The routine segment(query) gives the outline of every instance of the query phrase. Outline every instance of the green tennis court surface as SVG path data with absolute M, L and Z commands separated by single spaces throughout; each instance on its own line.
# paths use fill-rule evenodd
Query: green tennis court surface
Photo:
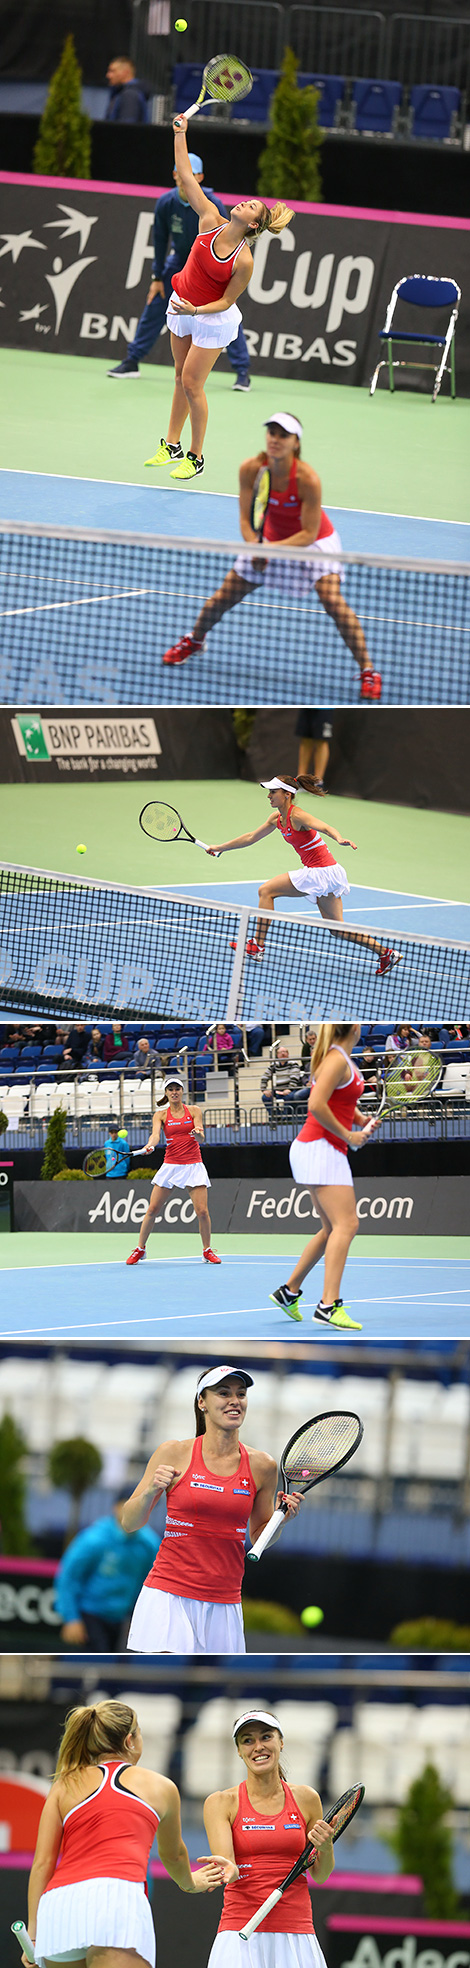
M 326 1327 L 311 1322 L 321 1288 L 321 1266 L 305 1281 L 301 1323 L 294 1322 L 270 1303 L 270 1292 L 286 1280 L 298 1252 L 276 1237 L 221 1236 L 217 1241 L 222 1264 L 209 1268 L 202 1261 L 199 1239 L 172 1236 L 170 1258 L 166 1241 L 154 1239 L 144 1264 L 129 1268 L 126 1263 L 133 1236 L 22 1234 L 4 1240 L 1 1257 L 4 1274 L 1 1333 L 3 1337 L 134 1338 L 240 1338 L 273 1340 L 325 1340 Z M 470 1311 L 470 1238 L 436 1239 L 361 1238 L 346 1265 L 343 1293 L 351 1316 L 361 1321 L 365 1339 L 446 1339 L 468 1335 Z M 330 1331 L 331 1345 L 361 1339 L 359 1334 Z

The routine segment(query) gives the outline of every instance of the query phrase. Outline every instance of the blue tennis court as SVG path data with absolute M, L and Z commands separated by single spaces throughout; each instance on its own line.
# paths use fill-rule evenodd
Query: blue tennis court
M 299 1252 L 286 1250 L 285 1255 L 226 1255 L 219 1267 L 206 1267 L 200 1257 L 172 1259 L 150 1257 L 134 1269 L 126 1266 L 128 1247 L 124 1237 L 122 1261 L 31 1267 L 4 1270 L 2 1338 L 134 1338 L 230 1340 L 236 1338 L 325 1342 L 326 1327 L 311 1321 L 321 1288 L 321 1270 L 307 1279 L 302 1302 L 302 1323 L 293 1322 L 270 1303 L 269 1294 L 287 1278 Z M 353 1256 L 347 1262 L 343 1297 L 352 1317 L 362 1322 L 364 1339 L 443 1339 L 468 1337 L 470 1308 L 470 1260 L 385 1257 Z M 330 1331 L 331 1346 L 361 1338 L 359 1334 Z
M 422 936 L 455 939 L 470 943 L 470 903 L 352 884 L 343 905 L 345 922 L 387 931 L 392 941 L 394 934 L 419 932 Z M 192 895 L 228 905 L 248 906 L 256 910 L 258 895 L 256 882 L 239 880 L 224 883 L 210 879 L 203 882 L 172 886 L 172 892 Z M 305 913 L 300 894 L 298 898 L 286 896 L 275 902 L 275 912 L 282 908 L 282 915 L 299 915 Z M 317 912 L 312 904 L 312 922 L 316 922 Z

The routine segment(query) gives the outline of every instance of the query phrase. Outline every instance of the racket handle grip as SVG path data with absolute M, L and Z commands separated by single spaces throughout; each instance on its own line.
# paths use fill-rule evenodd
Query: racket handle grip
M 211 852 L 209 845 L 196 837 L 195 844 L 199 845 L 205 852 Z M 213 853 L 213 858 L 220 858 L 219 850 Z
M 246 1924 L 239 1934 L 239 1938 L 248 1940 L 262 1922 L 275 1907 L 282 1897 L 282 1893 L 280 1889 L 275 1889 Z
M 266 1548 L 270 1543 L 278 1530 L 283 1523 L 287 1512 L 287 1506 L 281 1507 L 275 1510 L 271 1518 L 247 1554 L 249 1560 L 258 1561 Z
M 18 1942 L 22 1951 L 31 1963 L 35 1963 L 35 1949 L 25 1925 L 22 1921 L 16 1921 L 11 1924 L 11 1930 Z

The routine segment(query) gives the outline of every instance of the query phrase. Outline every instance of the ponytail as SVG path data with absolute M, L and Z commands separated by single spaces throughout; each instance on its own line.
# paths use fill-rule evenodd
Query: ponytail
M 279 771 L 275 775 L 287 784 L 311 794 L 317 797 L 322 797 L 326 796 L 324 787 L 321 781 L 311 774 L 303 774 L 297 775 L 289 771 Z
M 203 1436 L 206 1431 L 205 1413 L 203 1412 L 199 1406 L 199 1397 L 197 1392 L 194 1403 L 195 1420 L 196 1424 L 195 1432 L 197 1437 Z
M 272 234 L 277 235 L 287 226 L 295 214 L 281 202 L 277 202 L 272 210 L 263 202 L 260 219 L 254 222 L 248 229 L 245 235 L 246 239 L 257 238 L 266 230 Z
M 339 1042 L 348 1037 L 353 1027 L 352 1022 L 346 1024 L 342 1023 L 325 1022 L 320 1025 L 316 1042 L 311 1058 L 311 1075 L 313 1080 L 316 1071 L 326 1057 L 334 1041 Z
M 135 1711 L 125 1703 L 112 1699 L 99 1702 L 96 1706 L 80 1706 L 73 1709 L 67 1715 L 54 1776 L 55 1780 L 68 1776 L 110 1754 L 122 1755 L 126 1738 L 137 1730 L 138 1725 Z

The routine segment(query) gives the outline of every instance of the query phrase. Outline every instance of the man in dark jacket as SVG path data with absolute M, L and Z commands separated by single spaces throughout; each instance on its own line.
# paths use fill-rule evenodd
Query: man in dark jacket
M 136 77 L 133 63 L 125 57 L 112 58 L 109 65 L 106 78 L 109 85 L 110 93 L 104 119 L 113 122 L 138 124 L 147 123 L 148 119 L 146 91 L 142 82 Z
M 198 232 L 199 218 L 186 199 L 176 168 L 173 172 L 176 189 L 163 194 L 157 201 L 154 220 L 154 256 L 151 281 L 146 303 L 133 340 L 129 343 L 126 358 L 107 372 L 111 378 L 120 380 L 139 376 L 139 361 L 150 351 L 165 324 L 167 307 L 172 288 L 172 276 L 184 266 Z M 249 354 L 241 322 L 237 336 L 226 351 L 235 373 L 234 389 L 248 391 L 250 387 Z M 189 160 L 195 177 L 200 184 L 204 177 L 202 159 L 190 152 Z M 209 187 L 207 195 L 226 221 L 228 213 L 220 198 Z

